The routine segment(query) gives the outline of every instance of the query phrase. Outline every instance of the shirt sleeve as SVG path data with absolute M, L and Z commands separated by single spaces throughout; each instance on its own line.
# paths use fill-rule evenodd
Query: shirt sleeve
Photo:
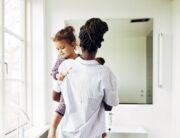
M 114 75 L 108 67 L 105 72 L 105 74 L 103 78 L 103 85 L 104 99 L 103 99 L 106 104 L 110 106 L 115 106 L 119 104 L 118 89 L 117 83 L 116 79 Z

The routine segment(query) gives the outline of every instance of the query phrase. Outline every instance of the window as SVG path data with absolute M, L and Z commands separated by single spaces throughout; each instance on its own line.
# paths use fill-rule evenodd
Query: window
M 4 107 L 4 132 L 6 136 L 7 136 L 22 126 L 27 122 L 24 114 L 22 113 L 27 110 L 26 109 L 26 76 L 25 72 L 26 68 L 26 64 L 25 49 L 26 51 L 25 42 L 25 0 L 4 0 L 3 3 L 4 4 L 3 9 L 3 16 L 2 20 L 3 24 L 3 31 L 2 33 L 3 37 L 2 53 L 3 57 L 1 62 L 4 63 L 5 67 L 6 67 L 5 71 L 1 71 L 0 73 L 2 72 L 4 73 L 3 78 L 3 88 L 1 88 L 3 92 L 4 102 L 3 101 Z

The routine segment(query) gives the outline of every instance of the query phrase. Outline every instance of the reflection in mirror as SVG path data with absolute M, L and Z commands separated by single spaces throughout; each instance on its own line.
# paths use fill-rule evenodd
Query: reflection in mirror
M 103 57 L 106 62 L 105 64 L 111 68 L 117 79 L 119 88 L 118 87 L 119 93 L 120 104 L 152 104 L 153 94 L 153 19 L 149 18 L 145 18 L 141 19 L 104 19 L 108 23 L 109 29 L 104 38 L 104 42 L 102 44 L 102 48 L 98 52 L 98 57 Z M 79 32 L 80 28 L 85 22 L 85 20 L 74 19 L 72 20 L 66 20 L 64 25 L 71 25 L 75 28 L 77 36 Z M 80 52 L 80 50 L 77 51 Z

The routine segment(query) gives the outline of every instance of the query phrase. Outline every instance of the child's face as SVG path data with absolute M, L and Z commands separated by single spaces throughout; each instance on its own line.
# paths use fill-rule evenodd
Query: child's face
M 55 41 L 55 45 L 58 52 L 58 55 L 62 58 L 70 58 L 70 57 L 74 52 L 75 48 L 75 44 L 74 43 L 70 44 L 68 43 L 64 40 L 60 41 Z

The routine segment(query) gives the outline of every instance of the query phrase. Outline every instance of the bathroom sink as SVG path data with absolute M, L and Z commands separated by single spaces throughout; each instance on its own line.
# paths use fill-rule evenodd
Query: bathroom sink
M 106 129 L 107 134 L 107 138 L 147 138 L 147 133 L 145 129 L 143 127 L 139 126 L 127 126 L 124 125 L 120 126 L 107 126 L 107 131 Z

